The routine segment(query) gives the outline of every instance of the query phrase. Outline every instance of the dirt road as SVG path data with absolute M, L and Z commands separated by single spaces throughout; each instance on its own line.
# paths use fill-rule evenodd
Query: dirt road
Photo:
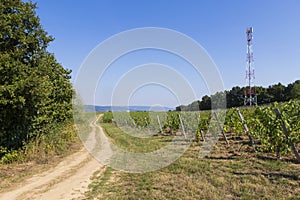
M 88 186 L 91 182 L 90 177 L 98 170 L 100 175 L 104 171 L 105 167 L 92 157 L 86 149 L 83 149 L 78 152 L 67 157 L 61 162 L 53 168 L 40 174 L 37 174 L 27 179 L 18 185 L 16 185 L 12 188 L 4 193 L 0 194 L 0 199 L 7 200 L 12 200 L 14 199 L 19 200 L 31 199 L 48 200 L 65 199 L 63 200 L 74 199 L 80 199 L 83 195 L 84 192 L 88 190 Z M 96 145 L 91 143 L 93 143 L 95 135 L 99 134 L 105 137 L 105 136 L 100 126 L 97 125 L 96 122 L 99 118 L 90 124 L 92 130 L 89 136 L 90 145 Z

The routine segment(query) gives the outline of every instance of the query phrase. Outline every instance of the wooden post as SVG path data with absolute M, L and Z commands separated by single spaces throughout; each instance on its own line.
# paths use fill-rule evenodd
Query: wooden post
M 256 153 L 257 151 L 255 147 L 254 141 L 252 136 L 249 132 L 249 129 L 246 123 L 245 122 L 244 118 L 241 113 L 239 109 L 238 110 L 238 114 L 240 118 L 240 119 L 242 122 L 246 133 L 249 139 L 250 143 L 250 144 L 253 148 Z
M 134 120 L 132 118 L 132 122 L 134 126 L 134 128 L 137 128 L 137 126 Z
M 290 147 L 291 145 L 292 150 L 296 157 L 298 163 L 300 163 L 300 156 L 298 151 L 294 143 L 292 142 L 290 142 Z M 282 128 L 285 134 L 287 140 L 289 140 L 289 132 L 287 128 L 286 129 L 286 125 L 283 119 L 282 122 Z M 281 116 L 280 112 L 278 108 L 274 108 L 274 112 L 275 112 L 277 117 L 281 117 Z
M 229 143 L 225 134 L 222 127 L 221 127 L 218 116 L 217 115 L 215 111 L 214 114 L 214 115 L 217 121 L 217 122 L 219 129 L 221 132 L 226 142 L 226 145 L 229 145 Z
M 148 122 L 146 116 L 144 119 L 146 124 L 146 127 L 150 126 L 148 124 Z
M 160 132 L 163 133 L 163 132 L 160 120 L 159 116 L 157 114 L 158 125 L 159 123 Z
M 204 132 L 201 128 L 200 132 L 203 143 L 204 141 L 205 143 Z M 198 121 L 197 126 L 200 126 L 199 125 L 200 121 L 200 113 L 199 116 L 195 116 L 197 117 L 197 123 Z M 197 127 L 197 132 L 198 130 L 199 127 Z
M 204 133 L 202 129 L 200 131 L 201 137 L 203 142 L 205 142 Z
M 184 135 L 185 139 L 187 139 L 184 126 L 182 119 L 180 114 L 177 116 L 179 116 L 180 124 L 181 122 L 182 131 Z

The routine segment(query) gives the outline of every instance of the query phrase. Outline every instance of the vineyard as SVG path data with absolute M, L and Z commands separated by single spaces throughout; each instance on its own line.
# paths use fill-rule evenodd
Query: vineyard
M 226 143 L 225 145 L 230 146 L 230 142 L 228 142 L 226 135 L 238 137 L 247 139 L 249 145 L 254 152 L 273 153 L 278 159 L 284 156 L 293 156 L 300 163 L 300 157 L 297 148 L 300 142 L 300 104 L 299 100 L 293 100 L 283 103 L 275 103 L 271 105 L 264 106 L 248 107 L 234 108 L 218 111 L 208 111 L 176 112 L 175 111 L 167 112 L 106 112 L 102 119 L 104 123 L 113 123 L 120 127 L 131 129 L 133 128 L 141 130 L 146 134 L 159 135 L 173 135 L 180 134 L 184 135 L 186 139 L 196 142 L 204 142 L 207 138 L 212 136 L 217 137 L 220 135 Z

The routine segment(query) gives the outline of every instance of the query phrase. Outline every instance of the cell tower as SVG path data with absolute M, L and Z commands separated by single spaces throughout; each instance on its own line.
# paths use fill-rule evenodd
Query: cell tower
M 249 106 L 256 105 L 257 103 L 257 99 L 256 92 L 254 84 L 254 80 L 255 78 L 253 64 L 254 60 L 253 57 L 252 42 L 253 36 L 252 38 L 253 29 L 254 28 L 250 27 L 246 29 L 247 39 L 247 50 L 246 59 L 247 63 L 246 70 L 246 85 L 244 91 L 244 105 L 251 105 Z

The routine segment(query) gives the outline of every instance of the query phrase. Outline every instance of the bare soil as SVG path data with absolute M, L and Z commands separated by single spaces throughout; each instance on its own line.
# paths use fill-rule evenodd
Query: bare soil
M 7 183 L 7 187 L 2 188 L 0 192 L 0 199 L 6 200 L 21 199 L 19 200 L 34 199 L 44 200 L 53 199 L 62 199 L 66 200 L 71 199 L 79 199 L 83 198 L 84 192 L 88 191 L 88 185 L 92 182 L 91 178 L 95 172 L 101 175 L 105 168 L 100 162 L 93 158 L 85 148 L 82 148 L 81 150 L 65 158 L 56 165 L 50 167 L 45 171 L 34 174 L 24 175 L 25 179 L 19 176 L 20 180 L 13 183 Z M 13 172 L 20 173 L 34 167 L 29 163 L 27 164 L 23 164 L 20 170 L 12 169 Z M 96 128 L 102 133 L 102 130 L 95 122 L 91 123 L 92 129 L 92 135 L 96 135 Z

